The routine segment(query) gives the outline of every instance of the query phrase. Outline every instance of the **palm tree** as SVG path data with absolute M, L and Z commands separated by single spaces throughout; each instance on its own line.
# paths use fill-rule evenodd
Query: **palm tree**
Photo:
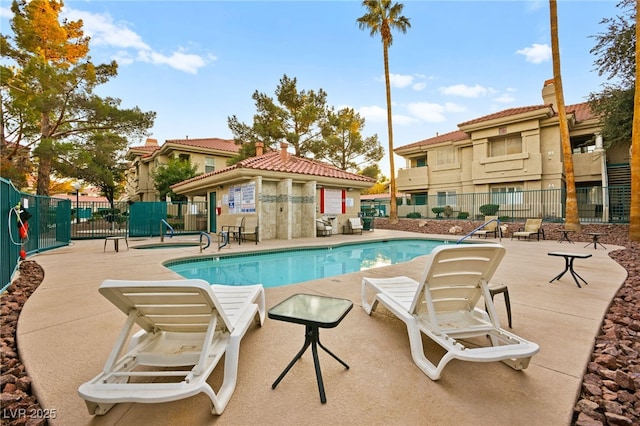
M 550 19 L 553 71 L 556 101 L 558 112 L 563 159 L 566 183 L 566 211 L 565 228 L 580 232 L 581 228 L 579 219 L 578 208 L 575 184 L 575 179 L 571 146 L 562 85 L 558 35 L 557 0 L 550 0 Z
M 636 64 L 640 64 L 640 2 L 636 1 L 635 44 L 635 82 L 634 105 L 631 153 L 631 198 L 629 239 L 633 241 L 640 241 L 640 89 L 638 85 L 640 81 L 640 67 Z
M 388 128 L 388 141 L 391 179 L 390 180 L 390 191 L 391 195 L 390 204 L 390 223 L 398 223 L 396 195 L 396 187 L 393 142 L 391 95 L 388 54 L 388 49 L 392 44 L 393 39 L 392 34 L 392 30 L 399 30 L 404 34 L 411 25 L 408 18 L 401 15 L 404 5 L 400 3 L 391 4 L 391 0 L 364 0 L 362 5 L 366 8 L 367 12 L 357 20 L 360 29 L 364 30 L 368 28 L 372 37 L 380 33 L 383 45 L 384 65 L 384 70 L 386 89 L 387 116 Z

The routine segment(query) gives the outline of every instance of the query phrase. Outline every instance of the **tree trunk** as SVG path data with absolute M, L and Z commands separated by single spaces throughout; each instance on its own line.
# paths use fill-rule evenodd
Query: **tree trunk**
M 556 101 L 558 112 L 563 159 L 566 184 L 566 209 L 565 228 L 573 230 L 577 232 L 581 230 L 575 184 L 575 179 L 570 138 L 564 100 L 562 84 L 560 60 L 559 48 L 557 16 L 557 4 L 556 0 L 550 0 L 550 19 L 554 82 Z
M 49 196 L 50 181 L 52 170 L 52 161 L 54 153 L 54 141 L 49 136 L 51 131 L 50 127 L 49 118 L 46 113 L 41 113 L 41 137 L 38 145 L 34 152 L 38 159 L 38 166 L 37 187 L 36 194 Z
M 386 91 L 387 112 L 388 130 L 388 144 L 390 168 L 390 205 L 389 220 L 392 225 L 398 223 L 397 205 L 396 196 L 396 184 L 394 158 L 393 132 L 392 123 L 392 116 L 391 93 L 388 54 L 388 45 L 385 39 L 383 42 L 384 64 Z
M 638 86 L 640 83 L 640 67 L 636 64 L 640 64 L 640 2 L 636 0 L 635 45 L 635 61 L 636 65 L 635 72 L 635 82 L 634 105 L 633 123 L 631 153 L 631 197 L 630 216 L 629 239 L 632 241 L 640 241 L 640 89 Z

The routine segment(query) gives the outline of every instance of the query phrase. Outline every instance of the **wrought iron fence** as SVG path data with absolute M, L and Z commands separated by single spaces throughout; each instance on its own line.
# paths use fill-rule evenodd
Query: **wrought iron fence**
M 452 194 L 414 197 L 424 201 L 424 204 L 412 204 L 402 199 L 398 199 L 398 217 L 464 219 L 481 220 L 486 215 L 498 215 L 503 222 L 514 221 L 521 221 L 527 218 L 540 218 L 548 222 L 564 222 L 567 192 L 563 189 L 548 189 L 524 191 Z M 576 188 L 580 222 L 585 223 L 629 223 L 631 189 L 629 185 L 623 186 Z M 361 208 L 364 213 L 382 216 L 388 215 L 389 201 L 377 200 L 369 203 L 361 202 Z
M 16 189 L 10 181 L 0 178 L 0 214 L 2 218 L 0 225 L 0 291 L 4 291 L 10 283 L 11 278 L 17 267 L 21 258 L 21 250 L 26 255 L 67 245 L 70 240 L 70 227 L 71 205 L 70 201 L 43 196 L 22 193 Z M 28 228 L 20 229 L 25 222 Z
M 167 230 L 163 226 L 162 219 L 171 226 L 174 234 L 196 234 L 207 229 L 207 202 L 176 203 L 156 202 L 137 202 L 133 204 L 125 202 L 116 202 L 113 207 L 107 202 L 74 202 L 74 207 L 72 211 L 71 239 L 90 239 L 121 235 L 138 236 L 159 236 Z

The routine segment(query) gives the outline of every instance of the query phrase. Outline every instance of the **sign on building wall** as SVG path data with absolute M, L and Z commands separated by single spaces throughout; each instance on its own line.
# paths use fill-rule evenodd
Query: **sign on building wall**
M 346 212 L 345 205 L 345 190 L 330 189 L 326 189 L 322 188 L 320 191 L 320 209 L 321 213 L 326 214 L 342 214 Z
M 255 183 L 251 183 L 247 184 L 229 187 L 228 204 L 229 212 L 232 214 L 247 213 L 255 213 L 256 211 Z

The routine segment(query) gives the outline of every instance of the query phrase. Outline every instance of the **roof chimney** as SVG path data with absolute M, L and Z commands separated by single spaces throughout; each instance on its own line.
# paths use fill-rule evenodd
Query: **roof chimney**
M 263 154 L 263 149 L 264 145 L 263 142 L 256 142 L 255 145 L 255 152 L 256 156 L 262 156 Z
M 554 111 L 557 111 L 556 104 L 556 97 L 554 79 L 550 79 L 545 81 L 542 91 L 542 97 L 544 105 L 552 105 Z
M 158 146 L 158 142 L 157 139 L 149 138 L 147 138 L 145 144 L 145 146 Z
M 286 142 L 281 142 L 280 145 L 280 149 L 281 159 L 283 163 L 286 163 L 288 160 L 289 155 L 287 151 L 288 145 Z

